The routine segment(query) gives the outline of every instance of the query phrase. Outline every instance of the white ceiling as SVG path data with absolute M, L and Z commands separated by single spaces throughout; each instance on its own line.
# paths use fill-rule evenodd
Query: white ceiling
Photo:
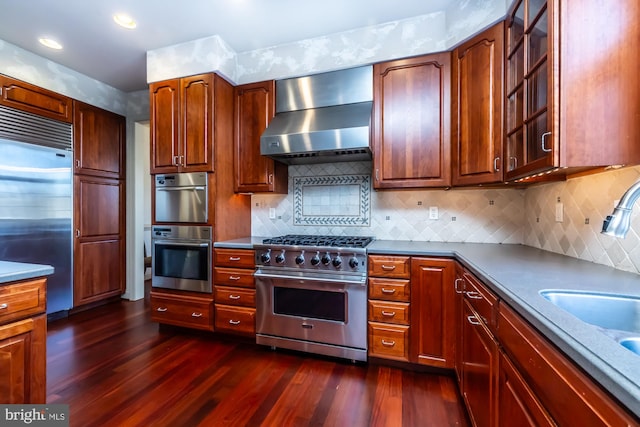
M 407 18 L 444 10 L 460 0 L 184 0 L 113 0 L 105 1 L 71 0 L 11 0 L 2 2 L 0 17 L 0 39 L 127 92 L 146 89 L 146 51 L 218 34 L 238 53 Z M 116 25 L 111 17 L 116 13 L 128 13 L 139 23 L 135 30 L 127 30 Z M 65 47 L 60 51 L 54 51 L 38 44 L 38 37 L 53 37 Z

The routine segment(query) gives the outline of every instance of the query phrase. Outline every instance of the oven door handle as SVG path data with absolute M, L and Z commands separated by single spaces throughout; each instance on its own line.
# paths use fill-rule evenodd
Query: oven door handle
M 169 246 L 187 246 L 204 247 L 208 247 L 211 245 L 209 242 L 201 243 L 195 243 L 191 241 L 166 241 L 154 240 L 153 244 L 157 245 L 159 244 Z
M 204 191 L 206 187 L 202 186 L 184 186 L 182 187 L 156 187 L 157 192 L 158 191 L 182 191 L 189 190 L 200 191 Z
M 360 280 L 354 279 L 337 279 L 321 277 L 313 276 L 300 277 L 296 276 L 291 276 L 279 274 L 273 274 L 265 273 L 259 270 L 254 273 L 254 278 L 265 278 L 285 280 L 298 281 L 314 281 L 318 282 L 347 284 L 358 285 L 363 285 L 367 283 L 365 279 Z

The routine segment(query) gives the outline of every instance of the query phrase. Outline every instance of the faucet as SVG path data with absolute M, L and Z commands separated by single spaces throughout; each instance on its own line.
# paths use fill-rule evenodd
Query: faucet
M 638 181 L 629 188 L 624 194 L 615 208 L 611 215 L 607 216 L 604 221 L 601 233 L 610 235 L 621 238 L 625 237 L 630 226 L 631 212 L 634 205 L 638 198 L 640 198 L 640 181 Z

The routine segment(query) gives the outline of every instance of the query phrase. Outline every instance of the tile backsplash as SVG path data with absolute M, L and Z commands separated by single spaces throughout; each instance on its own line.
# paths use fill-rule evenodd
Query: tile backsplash
M 256 194 L 252 196 L 252 234 L 256 236 L 272 236 L 284 234 L 320 234 L 373 236 L 378 239 L 439 241 L 448 242 L 519 243 L 636 273 L 640 272 L 640 208 L 632 214 L 632 227 L 624 240 L 600 234 L 603 218 L 612 212 L 614 201 L 619 199 L 629 186 L 640 179 L 640 167 L 633 167 L 572 179 L 568 181 L 535 186 L 525 189 L 475 189 L 380 191 L 370 190 L 370 225 L 342 225 L 337 221 L 295 222 L 295 182 L 306 177 L 334 177 L 371 174 L 371 162 L 347 162 L 329 164 L 289 166 L 289 193 L 285 195 Z M 341 194 L 337 184 L 333 196 L 325 194 L 325 199 L 313 190 L 309 193 L 308 209 L 316 209 L 319 217 L 334 215 L 327 204 L 336 204 Z M 346 212 L 354 213 L 353 195 L 342 194 Z M 563 222 L 556 222 L 556 203 L 563 204 Z M 437 207 L 437 219 L 430 219 L 430 207 Z M 299 194 L 298 204 L 304 206 L 307 194 Z M 276 218 L 269 218 L 269 208 L 275 209 Z

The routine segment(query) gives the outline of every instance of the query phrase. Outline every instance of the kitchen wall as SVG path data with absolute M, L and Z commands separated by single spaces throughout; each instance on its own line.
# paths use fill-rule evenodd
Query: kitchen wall
M 640 179 L 640 167 L 632 167 L 571 179 L 567 181 L 529 187 L 525 190 L 513 189 L 473 189 L 390 191 L 370 191 L 370 226 L 312 225 L 294 225 L 295 190 L 293 182 L 300 177 L 329 177 L 371 174 L 371 162 L 356 162 L 319 165 L 289 166 L 289 191 L 287 195 L 252 195 L 252 235 L 257 236 L 272 236 L 286 234 L 370 235 L 380 239 L 523 244 L 636 273 L 640 273 L 640 208 L 636 207 L 632 217 L 632 227 L 624 240 L 600 234 L 603 218 L 612 212 L 614 200 L 618 200 L 630 185 Z M 556 222 L 555 215 L 558 196 L 563 206 L 563 222 Z M 429 209 L 432 205 L 438 207 L 439 220 L 429 219 Z M 275 208 L 275 218 L 269 218 L 269 208 Z

